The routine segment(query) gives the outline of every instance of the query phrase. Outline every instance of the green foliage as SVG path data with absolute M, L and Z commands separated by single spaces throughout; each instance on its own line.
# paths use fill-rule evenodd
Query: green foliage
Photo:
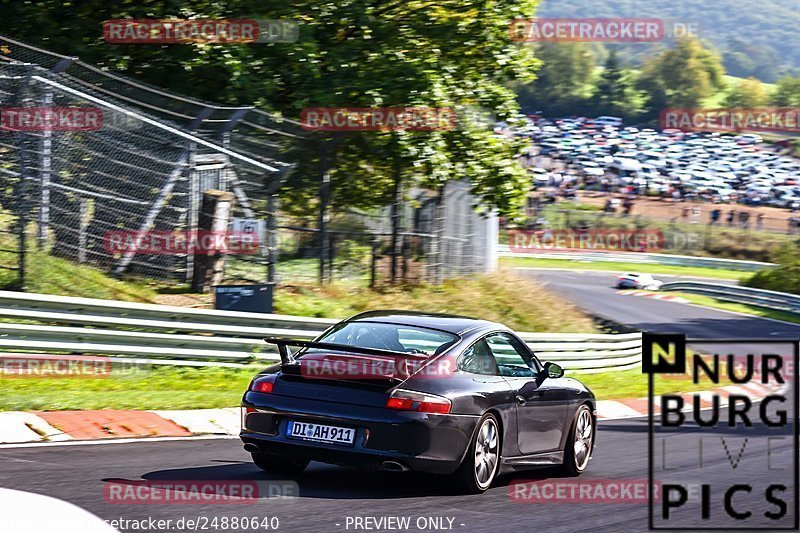
M 764 91 L 762 82 L 754 78 L 749 78 L 741 81 L 729 89 L 724 102 L 724 106 L 728 108 L 746 108 L 748 109 L 760 107 L 766 105 L 769 95 Z
M 338 2 L 241 0 L 156 2 L 151 0 L 89 1 L 64 4 L 50 0 L 34 3 L 0 0 L 6 15 L 3 32 L 57 52 L 71 55 L 179 93 L 209 100 L 243 104 L 256 103 L 261 107 L 295 119 L 306 107 L 451 106 L 463 117 L 466 109 L 477 108 L 503 119 L 518 110 L 510 82 L 531 80 L 537 63 L 530 48 L 513 44 L 508 33 L 509 20 L 533 16 L 536 0 L 501 0 L 489 3 L 477 0 L 406 1 L 344 0 Z M 326 152 L 331 168 L 331 206 L 336 209 L 387 204 L 395 181 L 434 188 L 448 180 L 468 178 L 486 201 L 505 213 L 513 213 L 521 203 L 528 182 L 523 168 L 513 162 L 520 147 L 512 141 L 495 137 L 485 123 L 461 120 L 455 130 L 438 132 L 315 134 L 283 156 L 297 165 L 288 185 L 286 205 L 301 206 L 311 213 L 323 164 L 319 153 Z M 107 45 L 102 40 L 102 20 L 124 18 L 246 18 L 295 20 L 301 23 L 300 39 L 294 43 L 245 44 Z
M 776 106 L 783 107 L 800 107 L 800 77 L 784 76 L 776 82 L 775 87 L 771 95 L 771 103 Z
M 643 95 L 637 92 L 634 87 L 635 75 L 632 71 L 622 68 L 617 52 L 613 50 L 608 57 L 603 70 L 598 81 L 594 95 L 594 114 L 617 116 L 627 119 L 632 119 L 638 116 L 641 111 L 641 106 L 643 99 Z
M 566 116 L 580 114 L 587 108 L 594 80 L 595 58 L 588 46 L 582 43 L 552 43 L 542 45 L 536 49 L 537 56 L 542 62 L 542 66 L 537 72 L 537 78 L 533 82 L 519 87 L 519 103 L 525 109 L 531 111 L 545 110 L 548 116 Z
M 543 0 L 537 15 L 543 17 L 597 17 L 658 18 L 664 20 L 668 30 L 671 22 L 690 23 L 697 25 L 700 36 L 719 51 L 730 74 L 739 77 L 754 77 L 769 82 L 800 67 L 800 34 L 796 29 L 800 23 L 800 13 L 796 3 L 783 0 L 658 0 L 607 0 L 601 3 L 594 0 Z M 625 64 L 638 65 L 654 54 L 654 46 L 640 43 L 616 45 Z M 672 46 L 668 39 L 660 46 Z
M 800 294 L 800 241 L 792 243 L 787 243 L 776 255 L 777 266 L 773 268 L 757 272 L 751 277 L 743 282 L 743 284 L 752 287 L 789 293 Z
M 686 38 L 679 41 L 675 47 L 664 52 L 646 63 L 643 68 L 638 87 L 651 96 L 647 106 L 650 112 L 650 117 L 656 116 L 663 108 L 696 108 L 715 90 L 722 89 L 724 71 L 717 54 L 705 48 L 696 39 Z

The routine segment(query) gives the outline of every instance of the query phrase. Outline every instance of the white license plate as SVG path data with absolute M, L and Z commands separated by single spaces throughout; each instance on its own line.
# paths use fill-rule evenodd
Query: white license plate
M 356 430 L 352 428 L 345 428 L 319 424 L 307 423 L 290 420 L 288 423 L 286 433 L 287 437 L 305 440 L 350 446 L 354 444 Z

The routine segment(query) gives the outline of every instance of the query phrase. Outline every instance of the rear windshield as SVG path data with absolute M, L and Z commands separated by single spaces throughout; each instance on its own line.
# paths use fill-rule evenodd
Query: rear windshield
M 460 339 L 457 335 L 445 332 L 422 327 L 372 322 L 355 322 L 341 324 L 317 341 L 400 352 L 433 355 L 441 353 Z M 320 349 L 311 349 L 306 352 L 315 352 L 326 351 Z

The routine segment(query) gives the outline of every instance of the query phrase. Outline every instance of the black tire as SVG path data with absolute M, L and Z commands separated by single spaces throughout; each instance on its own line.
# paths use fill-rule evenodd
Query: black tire
M 586 470 L 593 450 L 596 429 L 595 422 L 589 407 L 584 404 L 579 407 L 572 422 L 564 447 L 564 457 L 560 472 L 567 476 L 574 477 L 578 476 Z M 579 424 L 583 425 L 588 419 L 589 429 L 588 434 L 584 428 L 581 440 L 583 450 L 585 455 L 581 454 L 576 451 L 577 445 L 576 434 Z
M 502 441 L 499 423 L 493 414 L 487 413 L 480 420 L 473 435 L 462 463 L 453 476 L 456 487 L 460 492 L 471 494 L 477 494 L 485 492 L 493 483 L 499 470 L 499 465 L 502 447 Z M 483 431 L 486 425 L 493 427 L 494 435 L 494 441 L 489 437 L 490 442 L 488 447 L 494 450 L 494 462 L 491 467 L 487 466 L 491 463 L 492 454 L 487 449 L 487 444 L 483 442 L 488 435 Z M 482 477 L 482 480 L 478 479 L 479 466 L 478 461 L 482 462 L 485 468 L 491 468 L 488 477 Z M 479 443 L 482 442 L 481 454 L 475 454 Z
M 251 452 L 252 459 L 255 465 L 264 471 L 284 474 L 297 475 L 303 472 L 310 462 L 309 460 L 298 459 L 262 452 Z

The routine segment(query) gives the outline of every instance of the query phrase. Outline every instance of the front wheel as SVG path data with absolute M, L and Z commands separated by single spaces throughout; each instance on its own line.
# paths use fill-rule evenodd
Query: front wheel
M 454 475 L 458 486 L 466 492 L 474 494 L 485 492 L 492 484 L 498 472 L 501 447 L 501 440 L 497 418 L 491 414 L 486 414 L 481 420 L 470 444 L 463 462 Z
M 251 452 L 252 459 L 255 465 L 265 471 L 292 475 L 296 475 L 302 473 L 311 461 L 299 459 L 295 459 L 278 455 L 261 452 Z
M 594 421 L 589 407 L 585 405 L 581 405 L 577 412 L 573 423 L 564 447 L 564 457 L 561 469 L 563 473 L 569 476 L 578 476 L 586 469 L 593 449 L 595 432 Z

